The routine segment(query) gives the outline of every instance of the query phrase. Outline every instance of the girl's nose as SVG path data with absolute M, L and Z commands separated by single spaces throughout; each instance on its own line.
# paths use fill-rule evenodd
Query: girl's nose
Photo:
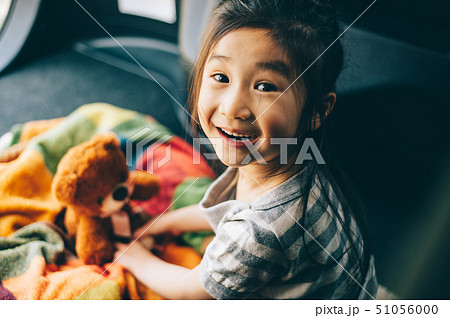
M 238 88 L 233 92 L 230 91 L 227 98 L 225 98 L 219 107 L 219 113 L 231 119 L 238 119 L 245 120 L 249 119 L 252 115 L 250 104 L 250 98 L 242 90 Z

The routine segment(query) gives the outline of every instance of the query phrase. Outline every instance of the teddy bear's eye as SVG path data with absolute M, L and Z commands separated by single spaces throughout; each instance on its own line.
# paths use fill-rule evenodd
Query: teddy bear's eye
M 104 199 L 102 197 L 98 197 L 97 202 L 100 206 L 101 205 Z

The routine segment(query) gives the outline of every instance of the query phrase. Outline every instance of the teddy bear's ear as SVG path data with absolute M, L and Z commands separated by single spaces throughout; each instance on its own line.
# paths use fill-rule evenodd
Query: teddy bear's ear
M 62 202 L 66 203 L 70 203 L 74 202 L 77 190 L 77 175 L 74 173 L 70 173 L 63 176 L 55 176 L 53 183 L 53 192 L 57 199 Z
M 106 133 L 99 136 L 100 140 L 103 144 L 103 147 L 107 150 L 119 147 L 120 145 L 119 139 L 117 137 L 114 133 Z

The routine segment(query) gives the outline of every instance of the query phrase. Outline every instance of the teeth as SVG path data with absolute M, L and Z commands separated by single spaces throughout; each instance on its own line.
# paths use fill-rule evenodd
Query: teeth
M 229 135 L 236 136 L 234 137 L 248 138 L 256 136 L 254 135 L 249 135 L 241 134 L 229 131 L 223 128 L 221 128 L 222 130 L 223 131 Z

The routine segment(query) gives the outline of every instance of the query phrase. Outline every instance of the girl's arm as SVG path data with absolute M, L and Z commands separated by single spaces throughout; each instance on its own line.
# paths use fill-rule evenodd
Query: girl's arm
M 201 212 L 198 204 L 193 205 L 189 206 L 165 213 L 158 217 L 153 218 L 143 226 L 136 231 L 134 235 L 135 238 L 140 236 L 141 234 L 146 235 L 157 235 L 166 232 L 170 232 L 175 235 L 188 231 L 213 230 Z
M 115 255 L 115 262 L 121 264 L 127 268 L 136 278 L 166 299 L 213 299 L 203 288 L 200 283 L 199 265 L 192 270 L 179 266 L 168 263 L 160 259 L 147 250 L 139 241 L 128 245 L 119 243 L 116 243 L 117 251 Z

